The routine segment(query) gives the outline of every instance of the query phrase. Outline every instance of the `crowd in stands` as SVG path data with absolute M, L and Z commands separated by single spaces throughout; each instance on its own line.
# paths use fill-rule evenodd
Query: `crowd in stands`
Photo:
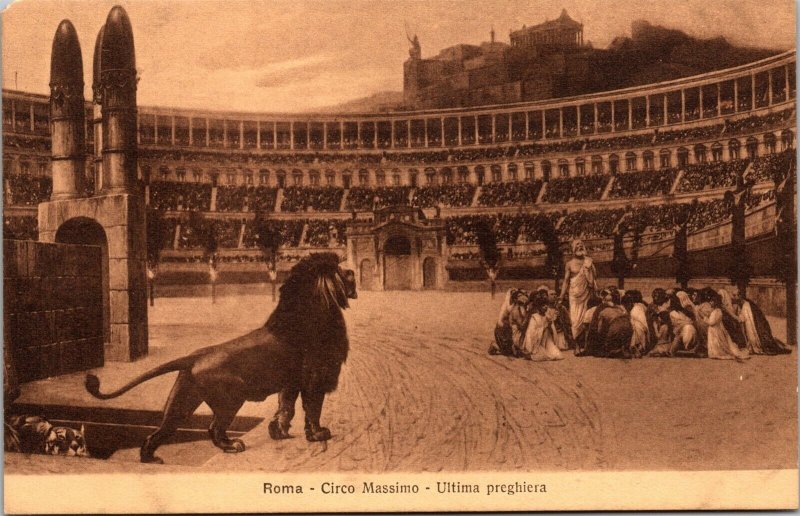
M 49 200 L 52 189 L 52 178 L 45 176 L 41 176 L 37 177 L 26 174 L 7 174 L 5 182 L 5 201 L 7 205 L 26 206 L 36 206 L 40 203 Z
M 622 198 L 649 197 L 668 194 L 677 174 L 677 170 L 673 169 L 664 169 L 647 171 L 617 174 L 609 194 L 609 198 Z
M 36 217 L 28 216 L 11 216 L 9 217 L 4 217 L 3 236 L 4 239 L 28 240 L 38 240 L 38 223 Z
M 272 229 L 280 234 L 282 242 L 281 247 L 299 247 L 306 220 L 268 220 L 267 223 Z M 258 247 L 258 239 L 256 222 L 251 220 L 246 223 L 243 241 L 244 248 L 254 248 Z
M 558 212 L 544 214 L 522 214 L 472 215 L 449 217 L 445 220 L 446 224 L 446 237 L 448 245 L 477 244 L 477 233 L 482 226 L 488 225 L 492 230 L 499 244 L 531 243 L 542 240 L 542 229 L 548 222 L 544 220 L 549 218 L 549 223 L 555 225 L 564 214 Z
M 286 212 L 323 211 L 339 211 L 344 191 L 338 187 L 313 187 L 294 186 L 284 189 L 284 195 L 280 210 Z
M 415 190 L 411 204 L 423 208 L 432 208 L 440 205 L 450 207 L 461 207 L 470 206 L 475 192 L 475 185 L 468 183 L 459 183 L 455 184 L 435 185 L 420 187 Z
M 585 150 L 607 150 L 623 148 L 632 148 L 648 146 L 652 144 L 654 138 L 652 133 L 604 138 L 588 140 L 585 146 Z
M 496 207 L 518 205 L 530 205 L 535 203 L 541 190 L 542 183 L 539 179 L 535 181 L 514 182 L 496 182 L 487 184 L 482 187 L 478 200 L 479 206 L 491 206 Z
M 304 244 L 313 247 L 333 247 L 345 245 L 346 240 L 346 234 L 345 221 L 341 220 L 309 220 L 307 224 Z
M 682 177 L 677 189 L 680 192 L 701 191 L 706 189 L 727 188 L 735 185 L 737 175 L 745 170 L 748 164 L 748 160 L 743 159 L 728 161 L 720 161 L 701 163 L 687 166 Z
M 720 135 L 724 126 L 723 124 L 715 124 L 715 125 L 660 131 L 656 131 L 653 143 L 658 144 L 665 144 L 680 141 L 688 141 L 711 138 Z
M 796 116 L 796 108 L 792 107 L 775 113 L 771 113 L 764 115 L 755 115 L 731 122 L 726 121 L 724 135 L 733 135 L 753 132 L 773 126 L 783 124 L 788 121 L 794 121 Z
M 248 211 L 252 212 L 265 211 L 273 211 L 275 205 L 277 190 L 266 186 L 250 186 L 242 185 L 238 186 L 228 185 L 217 187 L 216 210 L 222 212 L 239 212 Z
M 587 210 L 580 210 L 574 211 L 566 215 L 558 228 L 559 234 L 570 238 L 579 237 L 587 239 L 594 238 L 606 238 L 611 235 L 619 220 L 626 210 L 621 208 L 619 209 Z
M 591 176 L 581 176 L 551 179 L 548 184 L 542 200 L 545 202 L 556 203 L 563 203 L 577 201 L 599 200 L 609 179 L 606 175 L 593 175 Z
M 198 219 L 190 219 L 181 223 L 180 234 L 178 240 L 178 249 L 202 249 L 209 245 L 210 242 L 214 242 L 218 248 L 237 248 L 242 224 L 241 220 L 223 219 L 216 220 Z
M 378 187 L 373 188 L 357 186 L 350 189 L 347 197 L 346 208 L 347 211 L 368 211 L 394 205 L 408 205 L 409 201 L 409 194 L 411 190 L 410 186 Z
M 753 160 L 751 174 L 752 179 L 757 183 L 774 181 L 776 177 L 780 178 L 784 177 L 792 162 L 796 162 L 796 155 L 794 149 L 788 149 L 782 152 L 759 157 Z
M 211 197 L 211 192 L 212 188 L 210 184 L 179 182 L 155 181 L 150 184 L 149 192 L 151 207 L 158 210 L 187 211 L 210 211 Z

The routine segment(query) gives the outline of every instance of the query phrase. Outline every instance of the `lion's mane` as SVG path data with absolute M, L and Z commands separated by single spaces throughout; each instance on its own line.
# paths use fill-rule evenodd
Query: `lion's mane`
M 336 388 L 341 367 L 347 358 L 349 342 L 342 310 L 349 306 L 338 255 L 331 253 L 315 253 L 304 258 L 293 267 L 280 290 L 280 299 L 278 305 L 270 316 L 265 326 L 274 335 L 302 353 L 303 359 L 301 384 L 303 388 L 331 392 Z

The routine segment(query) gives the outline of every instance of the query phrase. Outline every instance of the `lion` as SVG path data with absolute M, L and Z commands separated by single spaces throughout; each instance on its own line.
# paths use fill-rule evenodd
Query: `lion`
M 264 401 L 269 395 L 280 393 L 278 413 L 268 427 L 272 439 L 287 438 L 296 398 L 301 394 L 305 418 L 305 433 L 308 441 L 325 441 L 331 438 L 330 430 L 319 425 L 325 395 L 336 389 L 341 368 L 348 355 L 349 343 L 342 310 L 349 307 L 348 299 L 357 299 L 354 272 L 339 267 L 339 257 L 333 253 L 316 253 L 302 259 L 292 268 L 286 281 L 281 287 L 279 303 L 263 327 L 230 341 L 200 349 L 188 355 L 166 363 L 143 374 L 113 392 L 104 394 L 100 392 L 100 381 L 95 375 L 87 374 L 85 385 L 88 392 L 96 398 L 107 399 L 118 397 L 141 383 L 170 372 L 179 372 L 178 377 L 168 397 L 160 427 L 145 439 L 140 451 L 140 460 L 145 463 L 164 463 L 155 453 L 156 449 L 172 437 L 182 422 L 204 401 L 214 413 L 209 432 L 213 444 L 226 452 L 236 453 L 246 450 L 242 440 L 228 438 L 226 432 L 244 401 Z

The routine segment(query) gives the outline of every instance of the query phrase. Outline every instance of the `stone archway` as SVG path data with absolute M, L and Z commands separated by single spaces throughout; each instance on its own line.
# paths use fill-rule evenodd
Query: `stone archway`
M 360 288 L 366 290 L 374 290 L 375 268 L 373 262 L 369 259 L 365 259 L 361 261 L 359 268 L 360 280 Z
M 412 268 L 411 243 L 407 236 L 400 235 L 395 235 L 388 238 L 384 246 L 384 286 L 385 290 L 408 290 L 412 288 Z
M 110 291 L 108 240 L 104 228 L 96 221 L 87 217 L 75 217 L 64 222 L 57 230 L 55 236 L 55 243 L 99 246 L 101 250 L 102 258 L 101 262 L 103 321 L 103 334 L 105 344 L 111 341 Z

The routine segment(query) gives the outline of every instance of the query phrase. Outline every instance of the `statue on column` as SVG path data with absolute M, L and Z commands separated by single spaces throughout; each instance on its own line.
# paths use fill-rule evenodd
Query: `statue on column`
M 412 38 L 407 37 L 411 45 L 409 52 L 410 58 L 413 60 L 421 60 L 421 47 L 416 33 Z

